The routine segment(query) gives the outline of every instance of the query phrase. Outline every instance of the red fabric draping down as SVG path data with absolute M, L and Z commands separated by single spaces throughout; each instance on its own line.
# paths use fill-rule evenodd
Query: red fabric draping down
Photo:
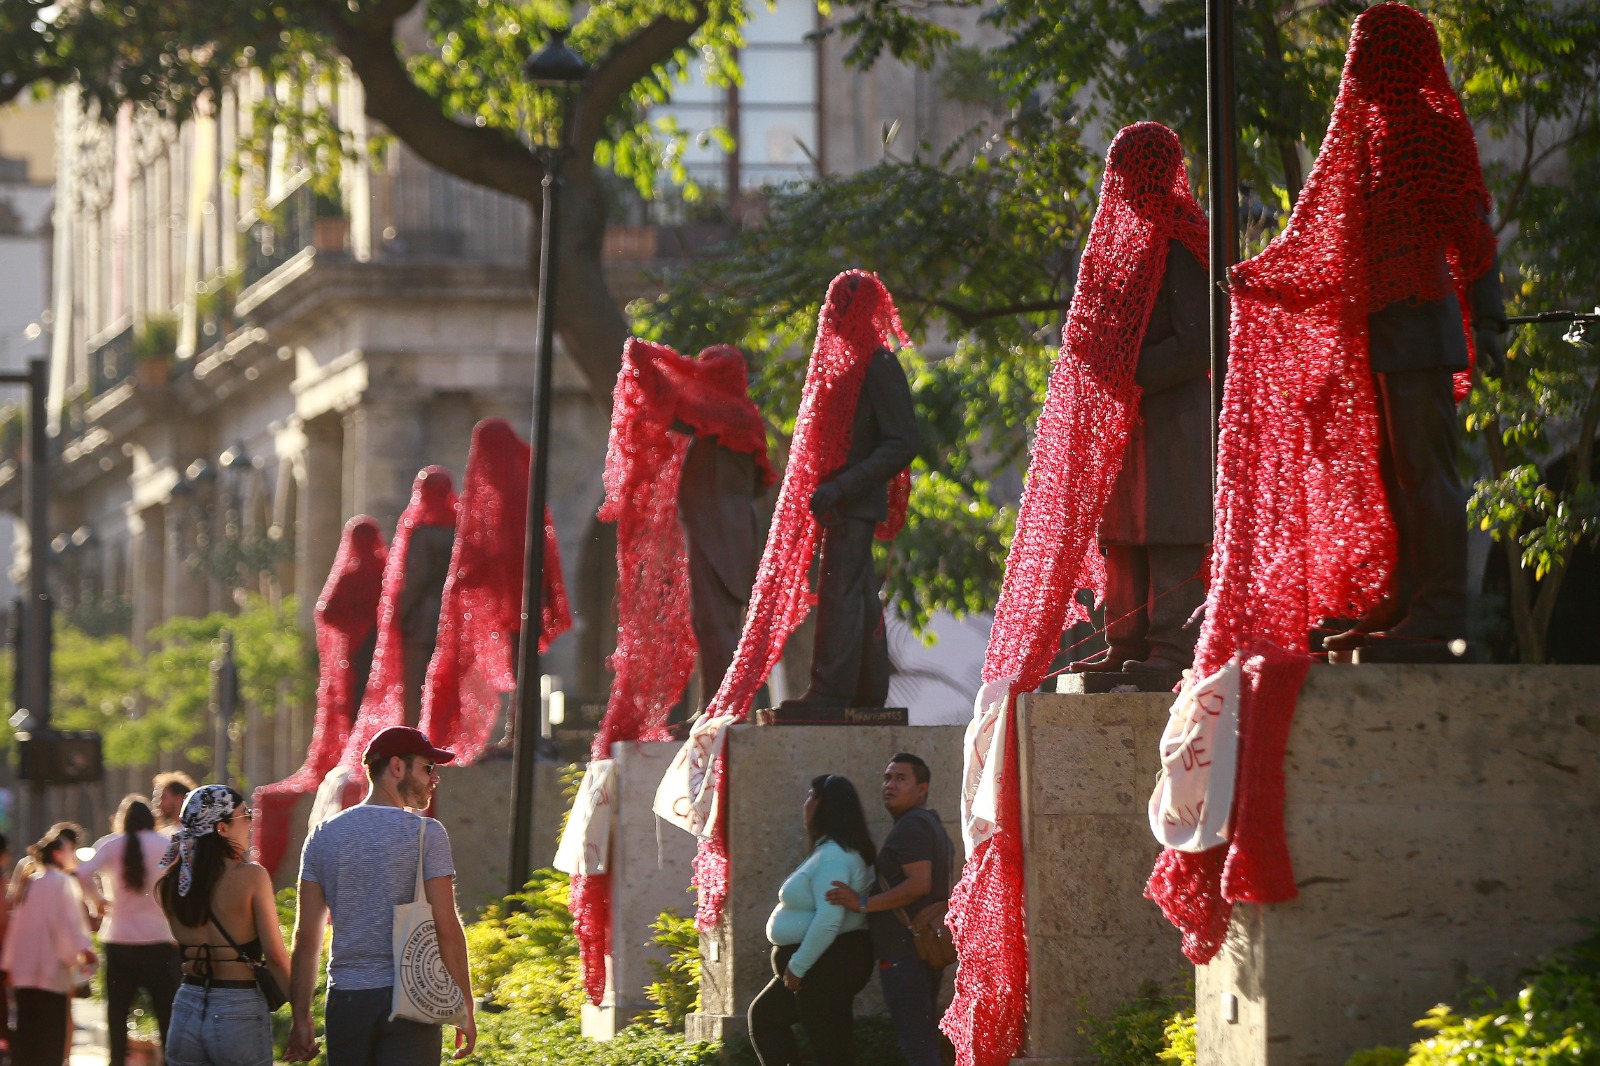
M 808 367 L 786 468 L 735 658 L 705 713 L 710 718 L 725 716 L 740 722 L 746 717 L 757 692 L 779 660 L 786 641 L 816 602 L 807 582 L 818 537 L 818 526 L 809 509 L 810 497 L 823 479 L 843 467 L 848 460 L 856 405 L 870 358 L 893 338 L 909 343 L 891 296 L 875 274 L 851 269 L 833 279 L 819 315 L 817 335 Z M 729 884 L 724 807 L 719 799 L 716 823 L 701 841 L 694 864 L 698 892 L 697 925 L 705 932 L 719 920 Z M 896 533 L 904 521 L 903 507 L 879 527 L 880 537 Z M 714 788 L 724 794 L 723 759 L 714 768 Z M 904 487 L 893 488 L 890 504 L 907 497 Z
M 289 820 L 294 804 L 301 796 L 315 791 L 325 774 L 337 765 L 363 693 L 353 690 L 355 670 L 351 657 L 375 631 L 387 553 L 379 526 L 370 516 L 358 515 L 346 523 L 336 557 L 313 614 L 319 663 L 316 716 L 305 762 L 294 774 L 280 781 L 257 789 L 253 803 L 258 813 L 255 834 L 257 860 L 270 871 L 275 871 L 287 844 Z
M 982 673 L 986 683 L 1014 677 L 1005 713 L 1014 724 L 1016 694 L 1037 688 L 1057 654 L 1063 629 L 1086 614 L 1075 598 L 1078 589 L 1092 589 L 1097 602 L 1104 596 L 1105 570 L 1097 533 L 1139 410 L 1140 391 L 1134 379 L 1140 348 L 1163 277 L 1170 241 L 1180 241 L 1202 264 L 1207 261 L 1207 223 L 1189 187 L 1178 137 L 1164 126 L 1146 121 L 1120 131 L 1109 149 L 1101 197 L 1092 224 L 1042 414 Z M 1028 988 L 1020 814 L 1014 729 L 1008 729 L 998 829 L 974 848 L 951 899 L 951 923 L 960 958 L 954 999 L 942 1022 L 963 1066 L 1009 1063 L 1024 1039 Z
M 607 708 L 591 748 L 591 759 L 608 758 L 614 742 L 665 739 L 667 718 L 691 676 L 697 651 L 692 625 L 687 551 L 678 516 L 678 486 L 690 437 L 671 428 L 676 420 L 692 428 L 697 436 L 714 436 L 723 447 L 753 455 L 767 485 L 777 481 L 769 460 L 764 422 L 749 395 L 745 357 L 731 345 L 706 348 L 697 359 L 684 357 L 668 346 L 633 338 L 626 343 L 613 398 L 612 421 L 605 473 L 606 496 L 597 517 L 618 524 L 617 647 L 610 661 L 614 676 Z M 569 901 L 583 963 L 586 992 L 597 1006 L 604 992 L 606 956 L 609 952 L 610 898 L 609 874 L 572 876 Z
M 433 742 L 456 752 L 456 765 L 472 764 L 482 755 L 501 710 L 503 694 L 515 691 L 513 664 L 521 621 L 530 449 L 506 421 L 486 418 L 475 427 L 463 483 L 449 577 L 445 586 L 436 648 L 428 672 L 419 727 Z M 544 557 L 539 646 L 541 653 L 572 624 L 554 526 L 547 507 L 544 517 Z
M 1233 269 L 1230 359 L 1220 424 L 1215 546 L 1206 615 L 1196 655 L 1195 676 L 1211 674 L 1243 648 L 1259 674 L 1241 692 L 1241 755 L 1233 837 L 1226 856 L 1163 854 L 1146 891 L 1185 934 L 1185 953 L 1198 964 L 1212 958 L 1226 929 L 1231 900 L 1274 902 L 1294 897 L 1293 880 L 1281 826 L 1281 781 L 1276 816 L 1260 812 L 1269 801 L 1250 793 L 1281 773 L 1281 749 L 1258 738 L 1286 731 L 1304 673 L 1308 631 L 1322 616 L 1355 617 L 1373 608 L 1390 589 L 1396 545 L 1379 469 L 1379 438 L 1368 351 L 1367 314 L 1401 300 L 1438 300 L 1453 287 L 1468 309 L 1467 288 L 1493 264 L 1495 246 L 1474 136 L 1447 76 L 1433 25 L 1404 4 L 1386 2 L 1356 19 L 1338 96 L 1323 145 L 1285 230 L 1262 253 Z

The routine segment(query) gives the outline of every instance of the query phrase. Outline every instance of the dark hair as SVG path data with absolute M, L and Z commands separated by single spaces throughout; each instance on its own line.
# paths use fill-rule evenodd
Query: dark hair
M 60 845 L 65 842 L 75 847 L 78 843 L 83 831 L 73 823 L 61 822 L 51 826 L 44 836 L 28 849 L 28 855 L 38 864 L 60 866 L 53 858 Z
M 9 849 L 9 840 L 5 833 L 0 833 L 0 855 L 6 854 Z
M 192 879 L 188 895 L 179 895 L 179 876 L 175 871 L 157 881 L 156 892 L 163 910 L 182 925 L 193 928 L 205 925 L 210 919 L 211 894 L 225 870 L 227 861 L 242 857 L 242 848 L 227 840 L 219 832 L 213 831 L 192 839 Z M 245 796 L 230 787 L 235 806 L 235 814 L 245 806 Z
M 914 778 L 917 783 L 928 784 L 931 780 L 931 772 L 926 762 L 915 754 L 900 752 L 892 756 L 889 764 L 900 763 L 910 765 L 913 769 Z
M 145 890 L 146 873 L 142 843 L 139 833 L 155 829 L 154 815 L 150 807 L 138 796 L 130 796 L 124 802 L 119 815 L 119 829 L 125 836 L 124 850 L 122 858 L 122 880 L 128 888 L 141 893 Z
M 826 837 L 845 849 L 856 852 L 869 866 L 875 862 L 876 850 L 867 827 L 865 816 L 857 791 L 849 779 L 841 775 L 828 774 L 816 777 L 811 782 L 810 791 L 817 801 L 807 824 L 808 842 L 813 848 L 820 838 Z

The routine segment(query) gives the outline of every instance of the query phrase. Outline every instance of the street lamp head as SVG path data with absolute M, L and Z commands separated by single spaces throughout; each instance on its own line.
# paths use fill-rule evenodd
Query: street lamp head
M 533 139 L 541 151 L 563 153 L 567 150 L 571 135 L 573 106 L 583 82 L 591 71 L 588 64 L 565 43 L 566 31 L 559 30 L 551 32 L 551 39 L 543 49 L 529 58 L 523 68 L 524 77 L 530 84 L 550 94 L 555 100 L 555 114 L 546 116 L 542 133 L 536 132 Z
M 589 73 L 589 66 L 578 54 L 566 45 L 567 30 L 554 30 L 545 48 L 528 59 L 523 68 L 524 78 L 536 86 L 555 91 L 567 90 L 582 82 Z

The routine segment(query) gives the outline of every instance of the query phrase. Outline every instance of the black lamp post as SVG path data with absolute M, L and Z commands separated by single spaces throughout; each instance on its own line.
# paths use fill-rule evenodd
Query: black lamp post
M 1236 142 L 1236 95 L 1234 79 L 1234 0 L 1206 0 L 1206 31 L 1208 184 L 1210 231 L 1209 253 L 1212 416 L 1212 465 L 1214 479 L 1217 462 L 1217 434 L 1227 367 L 1230 312 L 1230 299 L 1227 289 L 1227 271 L 1239 259 Z
M 524 78 L 542 91 L 555 104 L 555 114 L 546 113 L 531 128 L 533 148 L 543 165 L 541 231 L 537 301 L 536 378 L 525 548 L 525 567 L 514 713 L 516 717 L 508 893 L 521 892 L 530 876 L 537 750 L 540 740 L 542 598 L 552 378 L 557 206 L 561 167 L 571 149 L 571 132 L 577 96 L 590 67 L 565 44 L 565 31 L 556 31 L 544 49 L 530 58 L 523 68 Z

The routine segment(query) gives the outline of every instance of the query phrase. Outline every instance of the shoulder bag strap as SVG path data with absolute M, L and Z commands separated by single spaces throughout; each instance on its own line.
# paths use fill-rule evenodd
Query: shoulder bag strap
M 234 939 L 229 934 L 223 925 L 216 917 L 208 902 L 208 917 L 210 922 L 236 954 L 237 960 L 253 966 L 263 965 L 263 960 L 256 959 L 244 952 Z
M 413 903 L 425 901 L 424 870 L 425 835 L 426 819 L 419 815 L 418 820 L 419 825 L 418 834 L 418 854 Z

